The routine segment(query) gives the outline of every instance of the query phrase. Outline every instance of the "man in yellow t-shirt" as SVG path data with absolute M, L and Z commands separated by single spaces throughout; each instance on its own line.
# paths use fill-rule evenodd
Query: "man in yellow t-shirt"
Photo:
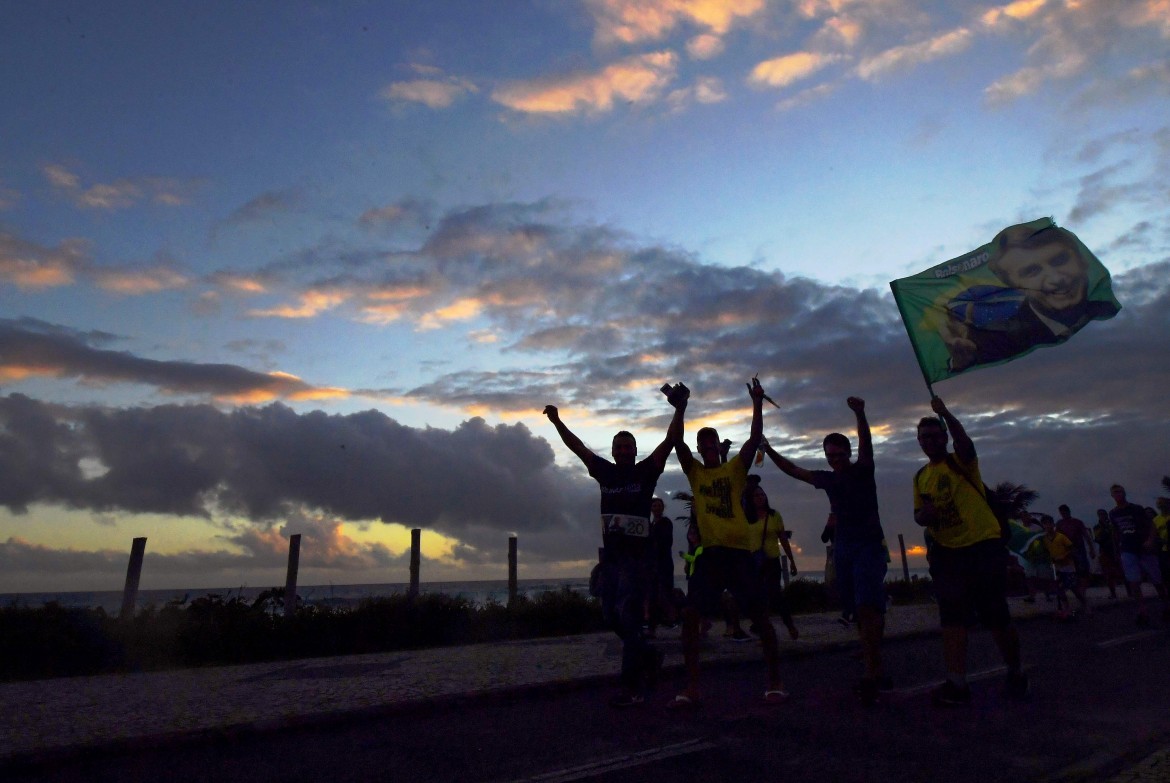
M 1170 522 L 1170 498 L 1160 497 L 1155 500 L 1155 505 L 1159 513 L 1153 519 L 1156 535 L 1160 543 L 1158 555 L 1160 569 L 1164 580 L 1170 579 L 1170 538 L 1168 538 L 1168 522 Z
M 721 596 L 726 589 L 731 592 L 738 606 L 759 630 L 767 670 L 766 703 L 781 704 L 789 698 L 779 674 L 779 650 L 775 630 L 768 615 L 762 578 L 753 558 L 753 552 L 760 547 L 760 534 L 750 529 L 741 501 L 747 482 L 748 467 L 762 439 L 762 403 L 765 392 L 757 379 L 748 385 L 752 403 L 752 419 L 749 437 L 737 454 L 724 463 L 721 456 L 719 435 L 714 428 L 704 427 L 696 434 L 700 459 L 696 459 L 680 434 L 675 442 L 676 454 L 690 484 L 694 510 L 704 551 L 702 557 L 697 559 L 689 587 L 688 604 L 684 610 L 682 638 L 687 677 L 687 688 L 676 696 L 670 707 L 676 709 L 691 708 L 699 702 L 699 640 L 700 618 L 721 612 Z M 688 398 L 685 393 L 680 397 L 684 409 Z M 672 401 L 679 398 L 672 392 Z
M 924 417 L 917 426 L 917 441 L 930 462 L 914 476 L 914 511 L 916 523 L 929 529 L 934 539 L 930 568 L 938 602 L 947 680 L 932 693 L 936 705 L 970 705 L 971 693 L 966 680 L 969 626 L 976 617 L 990 630 L 1008 669 L 1005 691 L 1010 698 L 1025 699 L 1029 691 L 1029 682 L 1020 665 L 1019 637 L 1011 621 L 1006 599 L 1006 549 L 1000 537 L 1000 526 L 987 501 L 974 444 L 959 422 L 936 395 L 930 403 L 938 417 Z M 948 430 L 954 435 L 954 454 L 948 452 Z

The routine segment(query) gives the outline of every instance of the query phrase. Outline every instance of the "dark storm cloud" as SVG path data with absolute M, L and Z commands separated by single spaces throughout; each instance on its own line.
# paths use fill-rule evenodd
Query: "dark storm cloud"
M 499 549 L 501 530 L 538 538 L 549 533 L 546 550 L 565 557 L 591 539 L 580 524 L 597 500 L 578 474 L 567 476 L 553 464 L 553 451 L 545 440 L 533 436 L 523 424 L 489 426 L 480 419 L 468 420 L 453 430 L 407 427 L 374 410 L 346 415 L 299 414 L 280 404 L 224 412 L 210 406 L 167 405 L 132 409 L 54 408 L 19 395 L 0 398 L 0 505 L 21 513 L 33 502 L 101 512 L 146 512 L 179 515 L 237 514 L 258 523 L 304 516 L 304 509 L 315 509 L 342 519 L 391 521 L 438 531 L 469 545 Z M 244 530 L 232 542 L 262 553 L 266 537 L 254 530 Z M 320 526 L 322 541 L 337 533 L 331 522 Z M 346 560 L 335 545 L 334 567 Z M 84 474 L 79 463 L 88 457 L 89 468 Z
M 271 375 L 228 364 L 155 360 L 97 347 L 114 341 L 114 336 L 105 333 L 81 332 L 27 318 L 14 320 L 0 318 L 0 377 L 34 375 L 73 378 L 93 382 L 119 381 L 152 385 L 165 392 L 207 395 L 219 397 L 301 397 L 314 396 L 314 387 L 288 375 Z

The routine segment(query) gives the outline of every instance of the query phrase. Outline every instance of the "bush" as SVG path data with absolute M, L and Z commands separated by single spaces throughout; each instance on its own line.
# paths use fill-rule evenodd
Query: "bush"
M 369 599 L 349 610 L 300 605 L 290 617 L 284 617 L 278 590 L 266 591 L 254 602 L 211 594 L 194 600 L 144 608 L 126 620 L 110 617 L 102 609 L 64 609 L 53 603 L 37 609 L 14 606 L 0 609 L 0 681 L 254 662 L 294 658 L 378 652 L 500 640 L 585 633 L 603 629 L 598 601 L 565 588 L 529 599 L 520 597 L 509 607 L 494 602 L 478 607 L 465 597 L 430 594 Z

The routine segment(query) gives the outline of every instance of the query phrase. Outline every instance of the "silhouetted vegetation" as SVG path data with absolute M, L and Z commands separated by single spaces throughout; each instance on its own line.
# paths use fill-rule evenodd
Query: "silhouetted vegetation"
M 368 599 L 349 609 L 303 605 L 285 618 L 280 589 L 267 590 L 254 601 L 214 594 L 142 609 L 125 621 L 99 609 L 65 608 L 53 603 L 37 608 L 11 606 L 0 608 L 0 681 L 232 664 L 378 652 L 586 633 L 604 630 L 599 601 L 567 587 L 530 598 L 521 596 L 508 607 L 494 601 L 480 606 L 463 597 L 440 594 L 402 595 Z M 825 584 L 808 579 L 795 579 L 788 591 L 790 605 L 795 613 L 830 611 L 835 607 Z M 917 602 L 928 596 L 929 580 L 890 583 L 894 603 Z

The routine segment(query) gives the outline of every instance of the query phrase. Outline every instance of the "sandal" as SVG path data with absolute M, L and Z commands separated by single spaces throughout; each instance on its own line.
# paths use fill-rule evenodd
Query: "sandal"
M 781 689 L 770 689 L 765 691 L 764 698 L 764 702 L 768 704 L 782 704 L 788 701 L 791 695 L 786 691 Z

